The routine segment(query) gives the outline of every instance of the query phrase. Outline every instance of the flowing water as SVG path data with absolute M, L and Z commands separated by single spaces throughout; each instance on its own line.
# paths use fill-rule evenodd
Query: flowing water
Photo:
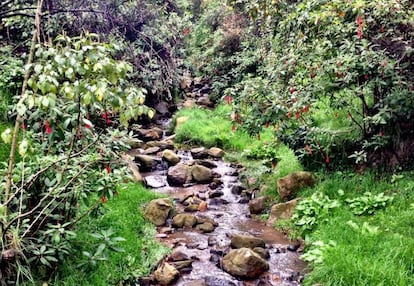
M 172 285 L 182 285 L 195 280 L 203 280 L 209 285 L 299 285 L 306 265 L 299 258 L 299 253 L 287 250 L 292 243 L 281 233 L 268 226 L 261 219 L 250 216 L 248 202 L 240 203 L 242 197 L 237 194 L 233 194 L 231 190 L 234 185 L 239 183 L 237 175 L 237 169 L 233 166 L 220 160 L 211 161 L 217 166 L 211 170 L 218 174 L 222 183 L 218 189 L 224 193 L 221 197 L 210 199 L 207 193 L 209 186 L 205 184 L 197 184 L 184 187 L 169 187 L 166 178 L 167 170 L 157 170 L 143 175 L 149 180 L 158 181 L 160 187 L 153 190 L 157 192 L 167 194 L 176 201 L 176 208 L 178 212 L 184 212 L 184 206 L 180 204 L 183 198 L 193 195 L 207 201 L 208 207 L 206 211 L 193 213 L 197 216 L 207 216 L 219 224 L 212 233 L 201 233 L 195 229 L 177 229 L 166 227 L 158 227 L 158 239 L 162 242 L 187 255 L 193 259 L 192 268 L 181 273 L 180 278 Z M 220 258 L 226 254 L 230 248 L 231 237 L 236 234 L 247 234 L 263 239 L 271 256 L 267 261 L 270 266 L 269 270 L 256 279 L 244 281 L 230 275 L 220 268 Z M 182 151 L 178 153 L 183 161 L 193 161 L 189 152 Z

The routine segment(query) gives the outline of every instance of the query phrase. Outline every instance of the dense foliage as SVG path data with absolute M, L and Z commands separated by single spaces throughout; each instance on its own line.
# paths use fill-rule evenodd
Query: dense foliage
M 413 145 L 413 95 L 413 44 L 412 39 L 414 32 L 412 16 L 413 6 L 412 1 L 332 1 L 317 0 L 294 3 L 287 1 L 236 1 L 231 9 L 223 4 L 214 10 L 207 6 L 207 12 L 222 18 L 220 11 L 227 11 L 228 16 L 216 26 L 211 21 L 209 27 L 216 30 L 221 37 L 211 36 L 210 41 L 200 41 L 207 22 L 201 22 L 195 32 L 192 42 L 208 45 L 204 50 L 211 54 L 200 53 L 210 63 L 200 71 L 212 76 L 219 88 L 217 96 L 226 96 L 226 100 L 231 99 L 234 105 L 233 121 L 251 133 L 258 134 L 262 128 L 272 126 L 278 138 L 292 147 L 305 163 L 313 165 L 318 164 L 332 165 L 353 162 L 360 166 L 367 164 L 393 167 L 410 165 Z M 226 19 L 237 18 L 247 14 L 252 17 L 249 29 L 234 21 L 229 33 L 225 28 Z M 219 46 L 233 42 L 235 34 L 244 36 L 239 38 L 235 49 L 226 55 Z M 220 77 L 211 74 L 217 69 Z

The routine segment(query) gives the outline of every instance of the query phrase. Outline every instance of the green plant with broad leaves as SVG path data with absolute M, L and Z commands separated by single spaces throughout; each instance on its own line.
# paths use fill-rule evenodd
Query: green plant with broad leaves
M 336 247 L 336 245 L 335 241 L 330 240 L 327 244 L 322 241 L 317 241 L 309 243 L 308 244 L 308 249 L 301 257 L 304 261 L 315 264 L 319 264 L 323 263 L 324 258 L 324 254 L 328 251 L 329 251 Z
M 389 203 L 393 200 L 392 196 L 385 195 L 384 193 L 374 194 L 370 192 L 365 192 L 362 196 L 351 198 L 346 199 L 345 202 L 348 203 L 351 210 L 355 215 L 372 215 L 377 211 L 385 207 Z
M 304 232 L 313 230 L 318 224 L 329 219 L 329 215 L 332 210 L 339 207 L 341 204 L 337 199 L 331 199 L 326 195 L 321 192 L 315 192 L 311 197 L 300 200 L 295 209 L 294 215 L 292 216 L 292 220 L 295 225 L 301 228 Z

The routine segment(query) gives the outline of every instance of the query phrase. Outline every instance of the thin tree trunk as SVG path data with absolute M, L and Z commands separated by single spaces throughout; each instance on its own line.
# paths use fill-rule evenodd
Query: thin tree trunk
M 10 154 L 9 159 L 7 178 L 3 200 L 5 202 L 9 201 L 8 200 L 12 184 L 14 164 L 15 158 L 15 154 L 17 146 L 17 139 L 20 126 L 23 120 L 22 116 L 18 114 L 15 122 Z M 33 34 L 29 56 L 27 63 L 28 67 L 33 63 L 34 54 L 37 40 L 39 42 L 40 29 L 40 25 L 42 9 L 43 0 L 38 0 L 37 8 L 35 18 L 35 28 Z M 26 91 L 32 68 L 28 68 L 26 71 L 24 77 L 22 88 L 21 96 L 18 104 L 23 104 L 26 98 Z

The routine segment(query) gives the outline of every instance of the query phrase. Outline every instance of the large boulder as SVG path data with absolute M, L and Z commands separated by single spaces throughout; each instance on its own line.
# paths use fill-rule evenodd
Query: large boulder
M 222 149 L 215 147 L 213 147 L 208 150 L 208 155 L 212 156 L 210 157 L 218 158 L 222 158 L 224 155 L 224 151 Z
M 167 149 L 168 150 L 164 150 L 162 155 L 163 159 L 169 163 L 169 165 L 175 165 L 179 163 L 181 159 L 180 158 L 174 151 Z
M 165 261 L 154 273 L 154 276 L 157 282 L 161 285 L 169 285 L 177 279 L 179 275 L 179 271 L 174 267 Z
M 258 247 L 265 248 L 265 243 L 262 239 L 254 237 L 255 236 L 245 235 L 235 235 L 231 240 L 231 247 L 234 248 L 252 248 Z
M 193 215 L 184 213 L 180 213 L 173 217 L 172 226 L 178 228 L 189 227 L 193 227 L 197 222 L 197 218 Z
M 249 204 L 249 210 L 251 214 L 261 214 L 266 208 L 266 204 L 268 199 L 266 196 L 262 196 L 262 197 L 257 198 L 250 201 Z
M 172 209 L 172 205 L 171 201 L 167 198 L 160 198 L 162 199 L 157 199 L 150 201 L 150 202 L 146 207 L 144 211 L 144 214 L 145 218 L 153 223 L 157 226 L 159 226 L 164 225 Z
M 281 200 L 285 201 L 294 198 L 300 189 L 306 187 L 311 187 L 316 183 L 316 179 L 312 172 L 298 171 L 300 172 L 295 172 L 282 178 L 278 179 L 277 184 L 278 192 Z
M 230 274 L 237 277 L 246 278 L 256 278 L 269 269 L 269 264 L 262 258 L 256 253 L 252 250 L 248 248 L 232 249 L 222 260 L 223 269 Z
M 208 168 L 200 165 L 196 165 L 192 167 L 192 171 L 191 172 L 193 180 L 200 183 L 209 183 L 212 179 L 212 171 Z
M 137 165 L 133 160 L 132 157 L 126 154 L 125 153 L 122 157 L 123 159 L 127 164 L 130 171 L 132 175 L 132 178 L 134 182 L 142 182 L 143 180 L 143 179 L 139 171 L 139 169 Z
M 181 186 L 188 182 L 189 181 L 190 173 L 190 169 L 188 165 L 183 164 L 179 164 L 168 169 L 167 179 L 168 183 L 172 186 Z
M 295 199 L 290 201 L 273 205 L 271 208 L 270 214 L 267 223 L 269 226 L 273 226 L 276 221 L 282 219 L 288 219 L 292 217 L 296 206 L 299 199 Z

